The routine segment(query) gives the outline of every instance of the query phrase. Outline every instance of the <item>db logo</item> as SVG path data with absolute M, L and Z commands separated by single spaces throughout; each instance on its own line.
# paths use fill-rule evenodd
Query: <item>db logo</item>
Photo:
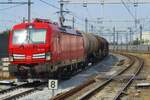
M 32 59 L 32 56 L 27 56 L 26 59 Z

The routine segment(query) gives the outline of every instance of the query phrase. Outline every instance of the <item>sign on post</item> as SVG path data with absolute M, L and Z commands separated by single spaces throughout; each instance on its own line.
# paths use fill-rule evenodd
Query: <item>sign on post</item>
M 51 90 L 52 90 L 52 98 L 55 94 L 55 91 L 54 90 L 58 89 L 58 80 L 49 80 L 48 88 Z
M 52 90 L 57 89 L 58 89 L 58 80 L 49 80 L 49 83 L 48 88 Z

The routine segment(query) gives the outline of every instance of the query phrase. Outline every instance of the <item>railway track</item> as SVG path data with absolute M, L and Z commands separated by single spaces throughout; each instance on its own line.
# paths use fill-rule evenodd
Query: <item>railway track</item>
M 3 90 L 0 91 L 0 100 L 10 100 L 14 99 L 14 100 L 24 96 L 32 93 L 38 90 L 40 90 L 38 89 L 46 84 L 47 83 L 42 83 L 38 82 L 40 83 L 26 83 L 16 86 Z
M 91 98 L 95 96 L 96 95 L 100 92 L 113 82 L 115 82 L 115 84 L 118 84 L 114 79 L 119 76 L 127 72 L 129 74 L 130 74 L 132 75 L 129 75 L 127 79 L 129 80 L 123 83 L 125 84 L 121 84 L 119 81 L 121 88 L 120 86 L 115 94 L 114 99 L 115 100 L 119 100 L 119 99 L 127 88 L 132 82 L 136 76 L 140 71 L 142 68 L 144 61 L 141 59 L 137 57 L 131 55 L 123 54 L 121 54 L 128 57 L 129 59 L 129 63 L 125 64 L 127 65 L 121 65 L 125 68 L 119 71 L 114 75 L 113 75 L 109 78 L 105 80 L 102 82 L 103 81 L 98 81 L 98 80 L 94 78 L 75 88 L 65 93 L 63 93 L 52 98 L 50 99 L 53 100 L 69 100 L 73 99 L 82 100 L 93 99 Z M 134 68 L 134 72 L 129 69 L 133 67 L 133 66 L 137 66 L 138 67 Z M 128 72 L 132 72 L 132 74 L 131 73 Z
M 129 79 L 126 84 L 124 84 L 117 94 L 114 98 L 114 100 L 119 100 L 122 95 L 124 92 L 130 85 L 135 78 L 140 72 L 144 64 L 144 60 L 140 58 L 136 57 L 138 59 L 139 63 L 139 64 L 136 71 L 135 72 L 130 78 L 129 76 Z

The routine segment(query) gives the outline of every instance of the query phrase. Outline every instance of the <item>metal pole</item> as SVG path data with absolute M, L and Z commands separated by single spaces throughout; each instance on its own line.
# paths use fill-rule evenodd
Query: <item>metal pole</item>
M 60 24 L 62 28 L 64 20 L 63 12 L 63 8 L 64 4 L 63 5 L 63 0 L 60 0 Z
M 75 19 L 73 15 L 72 24 L 73 30 L 75 27 Z
M 140 27 L 140 44 L 142 44 L 142 29 L 143 29 L 141 24 Z
M 56 96 L 55 95 L 55 91 L 56 90 L 52 89 L 52 97 Z
M 94 27 L 95 26 L 91 25 L 91 30 L 92 34 L 94 31 Z
M 122 50 L 122 35 L 121 37 L 121 52 Z
M 31 19 L 31 0 L 28 0 L 28 23 L 30 23 Z
M 126 51 L 128 51 L 128 32 L 126 35 Z
M 129 27 L 130 35 L 130 47 L 132 44 L 131 38 L 132 32 L 131 27 L 130 29 Z
M 24 24 L 26 20 L 24 16 L 23 18 L 23 22 Z
M 131 38 L 132 32 L 131 27 L 128 27 L 129 31 L 129 46 L 131 49 L 131 45 L 132 43 Z
M 115 27 L 113 27 L 113 51 L 115 48 Z
M 117 51 L 118 49 L 118 44 L 119 46 L 118 41 L 118 31 L 117 34 Z
M 135 30 L 137 27 L 137 12 L 138 2 L 137 4 L 134 0 L 135 4 L 134 2 L 135 12 Z
M 89 19 L 85 18 L 85 32 L 88 33 L 88 20 Z

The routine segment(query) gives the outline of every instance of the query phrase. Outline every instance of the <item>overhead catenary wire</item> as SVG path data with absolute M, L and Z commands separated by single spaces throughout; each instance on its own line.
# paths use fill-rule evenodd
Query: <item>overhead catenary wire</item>
M 1 17 L 3 15 L 11 16 L 10 15 L 12 16 L 10 17 L 14 17 L 14 18 L 22 20 L 22 16 L 18 16 L 13 13 L 0 12 Z
M 19 4 L 12 6 L 4 8 L 1 8 L 0 11 L 8 10 L 14 8 L 24 5 L 26 4 L 23 4 L 19 5 L 21 4 L 17 5 Z
M 30 1 L 32 0 L 28 0 L 28 2 L 11 2 L 13 1 L 5 2 L 0 2 L 0 4 L 18 4 L 21 5 L 28 4 L 28 22 L 30 22 L 30 18 L 31 12 L 30 14 L 31 8 L 31 4 L 32 4 L 34 3 Z M 8 8 L 4 8 L 6 9 L 13 8 L 11 7 L 6 7 Z M 12 6 L 15 7 L 19 5 L 17 5 L 16 6 Z M 5 9 L 0 9 L 3 10 Z
M 83 22 L 84 22 L 84 19 L 81 18 L 74 13 L 75 12 L 69 11 L 71 12 L 67 14 L 74 16 L 76 19 L 77 19 Z
M 47 2 L 43 0 L 38 0 L 56 9 L 60 9 L 60 8 L 54 5 Z
M 82 0 L 77 0 L 79 1 L 75 0 L 67 0 L 65 1 L 64 2 L 64 3 L 69 4 L 78 4 L 76 5 L 81 4 L 85 4 L 85 6 L 88 4 L 92 4 L 90 5 L 95 4 L 100 5 L 98 4 L 107 5 L 105 4 L 112 5 L 117 5 L 118 4 L 119 5 L 123 3 L 119 1 L 121 0 L 115 1 L 117 0 L 89 0 L 89 3 L 88 0 L 85 0 L 85 2 Z M 144 0 L 140 1 L 136 0 L 138 1 L 136 3 L 141 4 L 150 4 L 150 2 L 148 0 Z M 134 4 L 135 2 L 132 0 L 127 0 L 125 1 L 124 2 L 124 3 L 129 4 Z
M 129 13 L 133 18 L 134 19 L 136 19 L 134 15 L 131 11 L 123 0 L 121 0 L 122 3 Z
M 91 20 L 92 18 L 92 17 L 87 6 L 86 5 L 86 10 L 87 14 L 90 18 Z M 94 26 L 95 28 L 96 26 L 90 23 L 88 23 L 91 28 L 91 32 L 92 31 L 94 30 Z
M 0 11 L 2 11 L 2 12 L 6 10 L 10 10 L 10 9 L 14 8 L 27 4 L 27 2 L 15 2 L 9 1 L 11 2 L 0 2 L 0 5 L 9 5 L 7 4 L 12 5 L 14 6 L 4 7 L 6 8 L 1 8 Z M 15 21 L 7 20 L 9 21 L 5 20 L 0 20 L 2 21 L 14 23 L 17 23 L 17 21 Z M 13 14 L 9 14 L 9 16 L 11 15 Z M 33 4 L 33 2 L 30 3 Z M 15 4 L 16 4 L 16 5 L 15 6 Z M 19 19 L 20 19 L 20 18 L 19 17 Z
M 15 20 L 1 20 L 0 18 L 0 22 L 6 22 L 13 23 L 17 23 L 17 21 Z
M 43 0 L 38 0 L 56 9 L 60 9 L 60 8 L 54 5 L 47 2 Z M 79 18 L 76 14 L 71 11 L 69 12 L 71 13 L 67 13 L 71 15 L 72 15 L 78 19 L 78 20 L 82 20 L 83 22 L 83 19 Z
M 81 18 L 77 16 L 74 12 L 70 11 L 68 12 L 70 13 L 66 13 L 73 16 L 80 21 L 84 22 L 84 19 Z M 56 9 L 60 9 L 60 8 L 54 5 L 47 2 L 43 0 L 38 0 L 40 1 L 47 5 L 52 7 Z

